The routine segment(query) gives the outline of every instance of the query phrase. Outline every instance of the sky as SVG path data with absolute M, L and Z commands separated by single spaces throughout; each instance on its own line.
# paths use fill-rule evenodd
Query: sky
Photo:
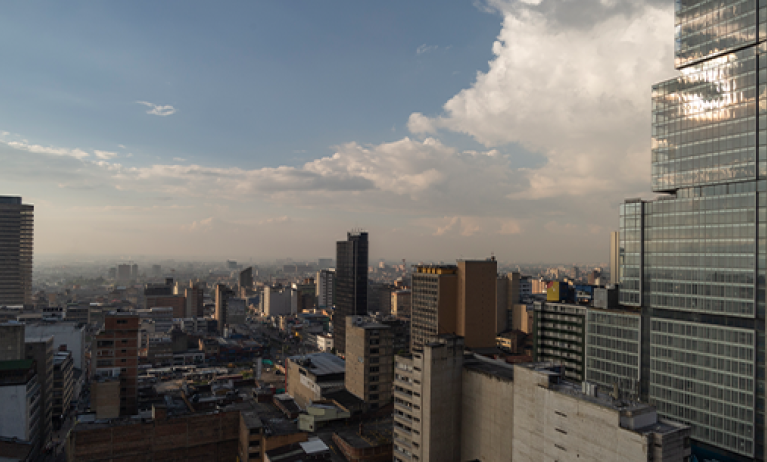
M 608 260 L 610 231 L 617 229 L 619 204 L 626 198 L 650 197 L 650 85 L 673 77 L 673 2 L 662 0 L 518 0 L 342 2 L 164 1 L 98 2 L 4 1 L 0 34 L 0 195 L 17 195 L 35 206 L 35 255 L 257 259 L 334 257 L 336 243 L 353 227 L 369 231 L 371 258 L 436 261 L 497 256 L 502 262 L 595 262 Z

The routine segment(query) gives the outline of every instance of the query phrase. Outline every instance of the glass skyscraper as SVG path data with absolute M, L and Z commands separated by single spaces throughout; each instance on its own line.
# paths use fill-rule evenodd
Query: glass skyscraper
M 336 281 L 335 291 L 336 305 L 333 315 L 333 335 L 334 347 L 338 353 L 345 354 L 346 316 L 367 314 L 368 268 L 368 232 L 354 231 L 347 233 L 347 241 L 337 241 L 337 252 L 335 277 Z
M 738 460 L 764 460 L 765 430 L 765 283 L 767 220 L 767 0 L 675 0 L 675 64 L 681 76 L 652 86 L 652 189 L 661 195 L 653 201 L 628 200 L 620 207 L 620 275 L 622 304 L 642 307 L 641 393 L 666 417 L 692 425 L 695 443 Z

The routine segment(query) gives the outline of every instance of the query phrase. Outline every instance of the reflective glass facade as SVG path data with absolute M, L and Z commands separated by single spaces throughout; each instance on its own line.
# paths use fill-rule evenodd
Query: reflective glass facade
M 643 281 L 644 303 L 656 308 L 723 314 L 735 316 L 754 317 L 754 279 L 756 232 L 756 181 L 719 186 L 681 190 L 674 200 L 661 200 L 646 203 L 644 207 L 644 276 Z
M 621 206 L 620 227 L 620 245 L 618 258 L 620 275 L 620 302 L 628 305 L 641 306 L 641 288 L 640 286 L 642 270 L 641 266 L 642 234 L 642 211 L 644 204 L 640 202 L 627 202 Z
M 755 46 L 684 69 L 683 76 L 653 86 L 652 169 L 652 185 L 654 191 L 672 191 L 680 188 L 755 179 L 757 152 L 756 144 L 757 84 L 757 56 Z
M 765 271 L 767 267 L 767 82 L 767 0 L 677 0 L 676 5 L 676 64 L 681 76 L 655 85 L 652 90 L 652 190 L 663 195 L 652 201 L 629 200 L 620 208 L 620 275 L 622 304 L 641 308 L 639 371 L 641 395 L 657 406 L 660 415 L 692 425 L 694 440 L 730 457 L 765 461 Z M 633 367 L 634 359 L 626 359 L 625 368 Z
M 692 437 L 704 442 L 746 455 L 753 455 L 755 430 L 754 425 L 755 380 L 754 359 L 754 330 L 730 328 L 680 321 L 653 319 L 651 329 L 651 363 L 650 394 L 659 413 L 692 426 Z
M 676 67 L 680 68 L 704 59 L 713 57 L 729 51 L 756 43 L 758 24 L 760 36 L 764 38 L 764 12 L 758 8 L 766 6 L 762 2 L 757 6 L 757 0 L 676 0 L 675 37 Z
M 587 325 L 586 347 L 587 351 L 586 380 L 611 389 L 613 384 L 617 384 L 625 397 L 637 398 L 639 394 L 640 370 L 640 333 L 641 317 L 639 312 L 624 312 L 591 308 L 587 314 Z

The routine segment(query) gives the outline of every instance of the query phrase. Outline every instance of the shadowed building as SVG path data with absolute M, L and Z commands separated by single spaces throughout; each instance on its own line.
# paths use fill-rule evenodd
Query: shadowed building
M 333 315 L 333 324 L 334 346 L 337 352 L 343 355 L 346 349 L 346 318 L 350 316 L 367 314 L 368 268 L 368 233 L 361 231 L 347 232 L 347 241 L 337 241 L 336 293 L 336 308 Z
M 34 206 L 22 204 L 21 197 L 0 196 L 0 306 L 9 306 L 32 305 L 33 230 L 33 220 Z

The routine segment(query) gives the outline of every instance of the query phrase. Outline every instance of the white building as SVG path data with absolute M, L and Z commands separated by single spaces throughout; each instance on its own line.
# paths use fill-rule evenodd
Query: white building
M 6 361 L 0 361 L 0 403 L 2 403 L 2 411 L 0 411 L 0 437 L 9 439 L 16 438 L 25 442 L 33 442 L 38 438 L 43 427 L 42 422 L 42 404 L 41 387 L 38 382 L 36 371 L 33 365 L 34 361 L 30 359 Z
M 60 322 L 58 323 L 40 323 L 26 324 L 25 331 L 30 337 L 43 337 L 54 336 L 53 347 L 54 351 L 58 351 L 62 345 L 64 349 L 72 352 L 73 356 L 73 368 L 83 370 L 85 363 L 85 326 L 72 322 Z

